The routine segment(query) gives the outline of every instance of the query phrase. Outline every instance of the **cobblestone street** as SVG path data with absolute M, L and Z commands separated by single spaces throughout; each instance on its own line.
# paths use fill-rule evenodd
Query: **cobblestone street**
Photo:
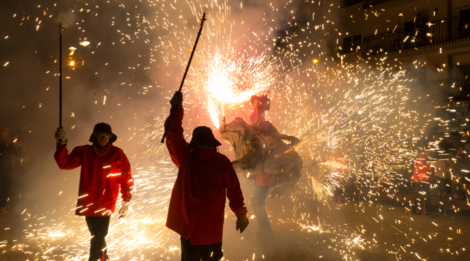
M 330 207 L 317 205 L 313 203 L 309 206 L 304 207 L 313 213 L 319 211 L 306 227 L 307 217 L 304 224 L 290 221 L 288 215 L 273 220 L 275 235 L 271 236 L 256 236 L 257 223 L 253 218 L 247 231 L 240 235 L 234 228 L 235 219 L 230 216 L 226 219 L 223 247 L 226 260 L 262 260 L 279 261 L 302 260 L 399 260 L 465 260 L 470 257 L 467 252 L 470 247 L 470 227 L 469 216 L 461 213 L 440 213 L 436 211 L 433 218 L 413 215 L 403 207 L 384 202 L 371 205 L 354 202 L 341 205 L 333 203 Z M 1 260 L 46 260 L 36 255 L 31 250 L 26 253 L 18 247 L 18 243 L 31 244 L 36 243 L 26 240 L 22 230 L 8 225 L 10 221 L 3 214 L 2 219 L 2 233 L 0 241 L 8 241 L 7 245 L 2 245 Z M 158 245 L 154 249 L 142 249 L 147 258 L 141 260 L 180 260 L 180 250 L 163 253 Z M 179 247 L 178 237 L 170 232 L 171 237 L 174 237 L 174 245 Z M 57 253 L 55 257 L 47 260 L 62 260 L 61 253 Z M 268 200 L 268 209 L 278 202 L 274 200 Z M 113 256 L 111 250 L 110 257 L 114 260 L 128 260 Z M 317 227 L 319 220 L 322 224 L 321 228 Z M 5 230 L 6 226 L 11 229 Z

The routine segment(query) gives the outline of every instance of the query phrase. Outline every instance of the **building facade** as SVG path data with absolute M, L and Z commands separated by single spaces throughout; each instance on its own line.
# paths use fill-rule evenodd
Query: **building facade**
M 405 69 L 420 87 L 422 95 L 430 97 L 434 105 L 443 102 L 451 96 L 459 96 L 458 100 L 465 96 L 470 98 L 469 84 L 470 68 L 470 1 L 466 0 L 341 0 L 339 14 L 340 20 L 339 31 L 343 32 L 342 43 L 339 52 L 345 61 L 352 61 L 361 56 L 364 61 L 372 63 L 378 61 L 398 61 L 398 67 Z

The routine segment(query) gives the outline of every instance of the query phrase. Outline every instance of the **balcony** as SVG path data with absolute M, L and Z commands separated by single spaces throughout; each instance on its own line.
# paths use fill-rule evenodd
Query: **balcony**
M 454 79 L 446 80 L 429 81 L 424 84 L 427 92 L 431 98 L 444 97 L 446 98 L 451 96 L 456 98 L 460 98 L 462 91 L 460 91 L 461 87 L 464 92 L 462 93 L 467 95 L 468 89 L 468 82 L 463 78 L 456 78 Z
M 384 4 L 390 2 L 397 1 L 395 0 L 341 0 L 340 3 L 340 7 L 342 8 L 360 3 L 364 4 L 363 5 L 363 8 L 364 10 L 377 5 Z
M 456 102 L 467 101 L 467 103 L 470 99 L 470 83 L 469 79 L 462 77 L 461 78 L 457 78 L 435 81 L 426 82 L 425 85 L 426 90 L 432 99 L 440 98 L 440 99 L 444 98 L 444 100 L 448 100 L 449 97 L 452 97 L 452 100 Z
M 341 8 L 353 5 L 359 3 L 360 3 L 364 0 L 341 0 L 340 4 Z
M 363 39 L 362 48 L 363 57 L 370 56 L 381 56 L 418 50 L 423 49 L 430 48 L 447 44 L 470 41 L 470 25 L 466 23 L 458 17 L 427 23 L 420 26 L 416 25 L 415 28 L 405 30 L 405 29 L 398 30 L 392 33 L 387 33 L 375 36 L 367 37 Z
M 432 81 L 415 82 L 410 85 L 409 99 L 408 106 L 415 109 L 421 108 L 425 108 L 429 106 L 437 108 L 444 106 L 452 106 L 457 107 L 461 106 L 467 108 L 470 101 L 470 78 L 462 77 L 446 79 Z
M 395 0 L 362 0 L 363 4 L 363 8 L 364 10 L 367 9 L 372 6 L 372 7 L 377 5 L 384 4 L 390 2 L 397 1 Z

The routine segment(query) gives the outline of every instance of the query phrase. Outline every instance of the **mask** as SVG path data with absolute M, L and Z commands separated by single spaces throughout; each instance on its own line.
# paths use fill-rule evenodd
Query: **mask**
M 215 148 L 207 150 L 201 150 L 195 147 L 194 152 L 197 158 L 203 161 L 208 161 L 214 154 L 216 150 Z

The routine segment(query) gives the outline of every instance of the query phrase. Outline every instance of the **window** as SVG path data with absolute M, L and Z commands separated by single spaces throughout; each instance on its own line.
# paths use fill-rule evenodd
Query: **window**
M 347 53 L 354 52 L 356 51 L 358 47 L 356 46 L 361 46 L 362 39 L 360 34 L 352 37 L 347 37 L 343 39 L 343 53 Z
M 466 10 L 461 10 L 459 13 L 459 19 L 460 17 L 459 24 L 463 26 L 463 25 L 468 24 L 470 23 L 470 9 L 464 9 Z
M 343 52 L 347 53 L 350 52 L 350 49 L 352 45 L 351 37 L 347 37 L 343 39 Z
M 459 34 L 460 38 L 463 38 L 470 37 L 470 9 L 464 9 L 466 10 L 461 10 L 459 13 Z
M 358 47 L 356 46 L 361 46 L 362 39 L 360 33 L 359 35 L 355 35 L 353 38 L 353 45 L 356 49 Z
M 427 68 L 426 66 L 422 66 L 419 71 L 419 77 L 418 75 L 419 79 L 418 77 L 419 82 L 423 83 L 426 82 L 427 78 Z
M 413 67 L 415 66 L 410 67 L 410 76 L 418 83 L 426 83 L 427 79 L 427 67 L 422 65 L 418 65 L 418 68 Z
M 459 65 L 461 66 L 457 66 L 458 77 L 467 78 L 467 77 L 470 78 L 470 65 Z

